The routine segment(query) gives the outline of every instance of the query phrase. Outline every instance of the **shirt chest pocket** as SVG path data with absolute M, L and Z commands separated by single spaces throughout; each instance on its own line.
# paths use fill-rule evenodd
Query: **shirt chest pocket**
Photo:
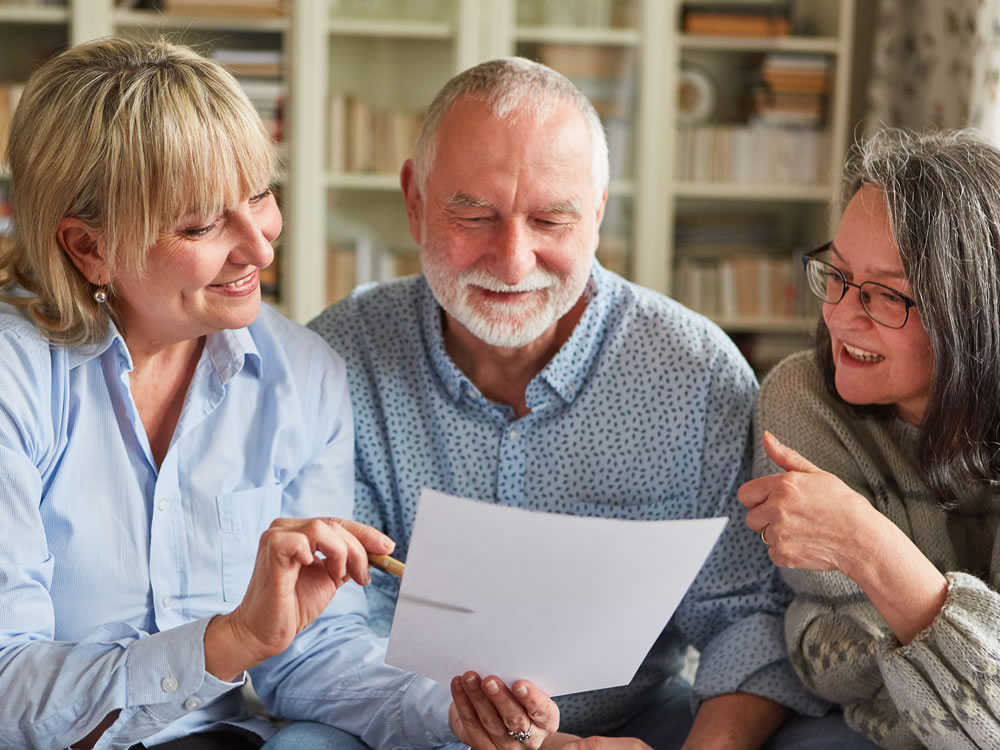
M 221 557 L 224 601 L 237 602 L 242 600 L 248 586 L 254 566 L 260 536 L 281 513 L 282 488 L 280 485 L 244 490 L 216 496 L 221 544 Z

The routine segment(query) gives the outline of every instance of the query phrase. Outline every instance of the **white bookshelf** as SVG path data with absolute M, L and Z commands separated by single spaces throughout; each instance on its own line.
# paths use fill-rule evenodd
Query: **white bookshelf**
M 616 263 L 640 284 L 672 294 L 677 218 L 691 211 L 772 211 L 780 218 L 783 243 L 802 247 L 825 240 L 830 230 L 830 209 L 851 126 L 848 120 L 854 0 L 796 0 L 795 16 L 811 21 L 812 33 L 769 39 L 692 35 L 681 31 L 681 0 L 638 0 L 624 18 L 615 16 L 629 0 L 566 0 L 576 12 L 588 2 L 600 13 L 585 23 L 545 17 L 544 9 L 558 4 L 512 0 L 414 0 L 411 4 L 382 2 L 384 8 L 404 9 L 401 15 L 369 13 L 378 3 L 359 4 L 358 0 L 288 0 L 284 17 L 271 19 L 183 17 L 116 8 L 113 0 L 68 0 L 66 7 L 0 6 L 0 81 L 10 77 L 26 55 L 24 38 L 65 45 L 112 33 L 164 34 L 207 46 L 233 38 L 245 46 L 279 46 L 284 52 L 284 76 L 289 94 L 285 103 L 282 196 L 285 228 L 280 247 L 282 308 L 293 318 L 306 322 L 328 303 L 329 244 L 339 234 L 349 239 L 364 236 L 367 246 L 382 247 L 388 258 L 411 258 L 415 250 L 407 230 L 396 165 L 391 169 L 357 171 L 330 167 L 330 97 L 337 92 L 366 97 L 375 110 L 410 112 L 424 107 L 449 76 L 482 60 L 515 53 L 587 48 L 618 51 L 627 62 L 628 80 L 617 83 L 632 93 L 611 140 L 614 155 L 608 219 L 615 221 Z M 814 184 L 752 184 L 675 179 L 677 89 L 681 66 L 693 61 L 710 66 L 770 53 L 821 54 L 832 60 L 833 80 L 827 116 L 830 180 Z M 802 334 L 813 321 L 742 317 L 717 319 L 732 333 Z M 420 16 L 404 14 L 410 6 L 423 12 Z M 365 261 L 366 275 L 379 264 Z M 722 84 L 719 97 L 734 95 Z
M 765 213 L 774 216 L 778 237 L 775 255 L 791 266 L 797 265 L 796 250 L 807 251 L 829 238 L 835 218 L 831 207 L 838 197 L 840 173 L 851 129 L 849 110 L 855 0 L 797 0 L 792 3 L 793 26 L 791 35 L 772 38 L 752 38 L 690 34 L 683 31 L 682 1 L 670 0 L 670 32 L 662 41 L 666 51 L 663 104 L 663 140 L 668 150 L 662 154 L 665 227 L 659 253 L 640 262 L 648 275 L 644 283 L 683 297 L 677 286 L 685 281 L 673 278 L 677 262 L 685 256 L 683 248 L 675 246 L 675 230 L 689 216 L 715 212 L 724 216 Z M 691 65 L 715 82 L 716 111 L 706 125 L 734 124 L 735 98 L 741 95 L 739 71 L 764 55 L 824 56 L 829 61 L 831 82 L 818 150 L 816 180 L 793 182 L 763 182 L 678 178 L 684 167 L 676 162 L 675 144 L 682 134 L 678 124 L 678 98 L 667 93 L 677 90 L 677 81 L 683 68 Z M 773 344 L 782 337 L 787 337 L 790 348 L 804 344 L 807 336 L 815 327 L 815 313 L 800 307 L 797 315 L 774 317 L 758 315 L 709 314 L 739 342 L 759 337 Z

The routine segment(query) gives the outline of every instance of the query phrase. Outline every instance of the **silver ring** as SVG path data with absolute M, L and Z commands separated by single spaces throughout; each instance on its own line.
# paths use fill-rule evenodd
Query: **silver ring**
M 513 731 L 507 731 L 508 735 L 520 743 L 524 743 L 532 735 L 533 729 L 533 725 L 529 723 L 529 727 L 527 730 L 515 732 Z

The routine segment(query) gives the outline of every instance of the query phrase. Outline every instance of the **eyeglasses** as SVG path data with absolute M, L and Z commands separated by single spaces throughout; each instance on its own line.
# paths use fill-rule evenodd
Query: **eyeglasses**
M 830 304 L 837 304 L 845 297 L 848 286 L 858 289 L 863 309 L 872 320 L 884 326 L 895 329 L 902 328 L 907 322 L 910 308 L 916 304 L 913 299 L 891 288 L 876 282 L 867 281 L 857 284 L 849 282 L 842 271 L 830 264 L 815 257 L 831 249 L 832 241 L 802 256 L 807 282 L 812 293 L 824 302 Z

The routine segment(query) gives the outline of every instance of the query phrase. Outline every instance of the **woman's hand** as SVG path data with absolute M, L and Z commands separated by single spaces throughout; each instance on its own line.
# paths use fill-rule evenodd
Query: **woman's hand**
M 765 432 L 762 441 L 765 452 L 784 472 L 754 479 L 742 485 L 738 492 L 739 501 L 748 508 L 746 523 L 751 529 L 763 533 L 773 562 L 779 566 L 823 571 L 838 570 L 846 572 L 864 562 L 872 552 L 865 543 L 869 531 L 876 531 L 886 520 L 868 501 L 835 476 L 818 468 L 793 450 L 784 445 L 769 432 Z
M 859 585 L 901 643 L 907 644 L 934 621 L 943 608 L 948 592 L 948 580 L 903 531 L 835 476 L 821 470 L 765 431 L 762 443 L 767 455 L 786 472 L 752 480 L 739 487 L 739 501 L 748 508 L 746 523 L 766 539 L 772 561 L 779 566 L 823 571 L 839 570 Z
M 458 739 L 475 750 L 488 750 L 493 748 L 538 750 L 546 739 L 558 731 L 559 709 L 548 696 L 528 681 L 519 680 L 509 688 L 497 677 L 491 676 L 481 680 L 474 671 L 452 679 L 451 686 L 453 701 L 449 711 L 449 722 Z M 511 734 L 531 733 L 520 741 Z
M 354 521 L 331 518 L 298 519 L 280 518 L 275 520 L 260 538 L 254 569 L 247 591 L 241 602 L 231 613 L 213 618 L 206 630 L 205 639 L 206 671 L 229 682 L 243 671 L 283 651 L 298 633 L 314 621 L 326 608 L 338 589 L 352 579 L 363 586 L 370 582 L 367 553 L 388 554 L 395 546 L 390 538 L 371 527 Z

